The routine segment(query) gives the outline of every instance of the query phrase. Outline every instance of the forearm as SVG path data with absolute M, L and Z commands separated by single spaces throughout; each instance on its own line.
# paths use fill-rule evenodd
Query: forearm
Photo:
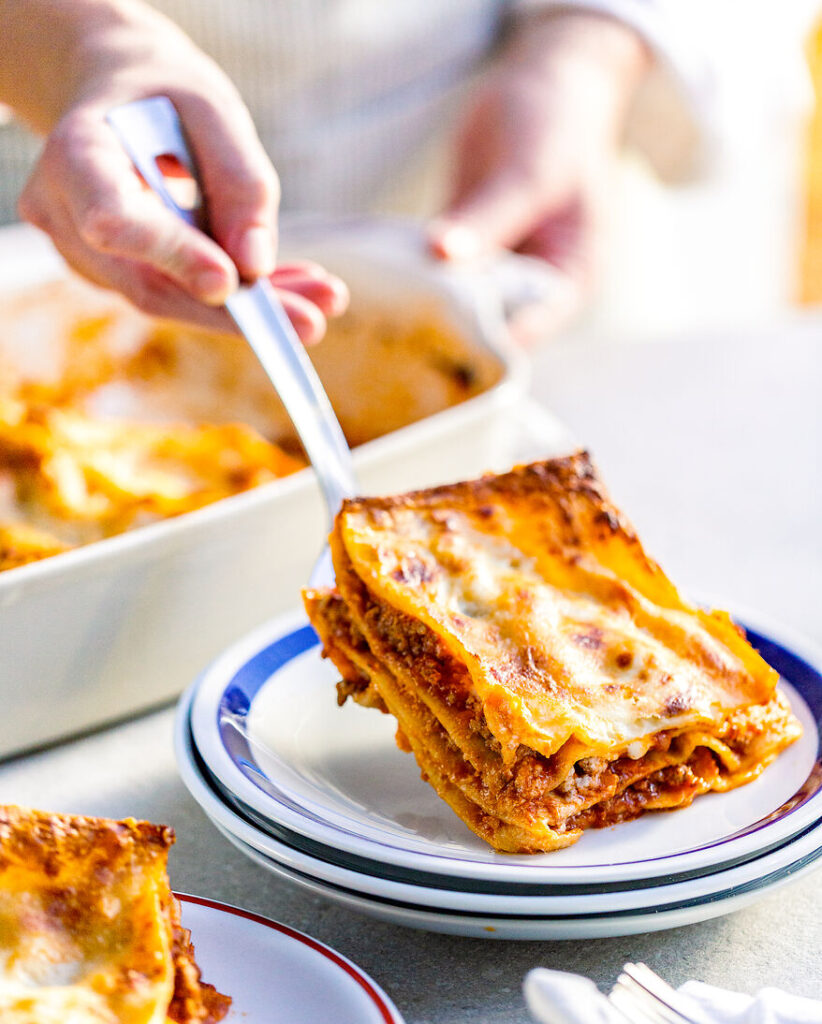
M 543 334 L 566 319 L 594 277 L 601 223 L 613 154 L 621 137 L 626 110 L 651 58 L 637 33 L 606 16 L 577 13 L 551 5 L 515 15 L 495 63 L 474 90 L 455 136 L 452 194 L 442 216 L 429 229 L 433 252 L 447 259 L 470 259 L 499 245 L 541 258 L 560 272 L 550 305 L 538 310 L 530 325 L 516 327 L 520 337 Z
M 92 96 L 99 82 L 106 80 L 108 88 L 112 76 L 127 76 L 129 68 L 140 68 L 158 38 L 167 49 L 171 45 L 183 47 L 186 51 L 194 49 L 187 37 L 161 14 L 136 0 L 0 0 L 0 101 L 7 104 L 36 130 L 42 133 L 50 131 L 70 107 L 79 100 Z M 146 81 L 144 91 L 149 92 L 153 82 Z
M 620 125 L 636 88 L 653 63 L 650 51 L 636 31 L 609 16 L 591 12 L 550 8 L 543 11 L 533 10 L 516 17 L 499 56 L 499 65 L 505 74 L 519 75 L 523 81 L 552 94 L 567 96 L 570 89 L 575 95 L 575 105 L 579 118 L 592 132 L 601 130 L 603 124 Z

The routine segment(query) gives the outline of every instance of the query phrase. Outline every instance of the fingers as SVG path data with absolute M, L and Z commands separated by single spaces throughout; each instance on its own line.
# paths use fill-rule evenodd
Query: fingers
M 209 330 L 237 334 L 236 326 L 224 308 L 209 307 L 183 292 L 169 279 L 151 268 L 112 258 L 101 267 L 96 255 L 93 260 L 86 259 L 82 253 L 63 251 L 63 255 L 74 268 L 99 284 L 119 291 L 143 312 L 150 316 L 187 323 Z M 317 344 L 324 337 L 327 325 L 325 311 L 308 297 L 284 287 L 277 287 L 276 291 L 301 341 L 307 345 Z M 310 291 L 310 284 L 305 281 L 304 288 Z
M 593 208 L 578 195 L 560 205 L 537 224 L 517 249 L 521 253 L 544 260 L 558 270 L 550 296 L 546 301 L 524 306 L 516 311 L 508 325 L 513 337 L 523 345 L 530 346 L 555 334 L 573 320 L 579 311 L 592 286 L 595 274 L 597 232 Z
M 259 140 L 247 111 L 239 97 L 231 94 L 220 107 L 199 96 L 178 97 L 177 105 L 195 155 L 207 206 L 212 235 L 233 260 L 244 280 L 252 280 L 273 273 L 276 256 L 276 221 L 279 198 L 279 183 L 275 172 Z
M 68 264 L 79 273 L 99 286 L 118 291 L 142 312 L 155 317 L 186 322 L 207 329 L 236 334 L 236 328 L 225 309 L 207 306 L 180 289 L 176 283 L 154 268 L 126 259 L 101 253 L 88 247 L 72 229 L 68 211 L 64 207 L 52 206 L 48 227 L 56 247 Z M 305 344 L 313 344 L 321 340 L 326 331 L 326 315 L 337 315 L 347 300 L 347 290 L 342 282 L 314 263 L 283 267 L 272 275 L 272 281 L 298 335 Z M 312 301 L 312 294 L 321 300 L 321 305 Z
M 210 305 L 222 305 L 238 284 L 236 268 L 223 252 L 208 239 L 164 208 L 152 193 L 144 192 L 130 200 L 127 206 L 113 197 L 97 196 L 91 205 L 72 210 L 78 234 L 88 246 L 102 253 L 144 263 L 175 281 L 195 299 Z
M 169 281 L 156 276 L 151 270 L 139 274 L 140 284 L 133 289 L 138 291 L 140 308 L 148 314 L 166 319 L 181 320 L 207 329 L 236 334 L 236 326 L 224 308 L 207 307 L 181 292 Z M 314 303 L 300 295 L 284 289 L 276 288 L 279 298 L 301 341 L 307 345 L 317 344 L 323 337 L 326 330 L 326 319 L 322 312 Z
M 50 220 L 46 227 L 56 248 L 71 267 L 80 274 L 101 287 L 120 292 L 136 307 L 147 314 L 191 320 L 206 325 L 214 323 L 214 317 L 219 311 L 202 303 L 186 294 L 171 280 L 152 268 L 126 259 L 101 253 L 88 247 L 73 229 L 69 212 L 64 208 L 53 207 L 50 211 Z M 194 310 L 195 316 L 185 316 Z M 195 314 L 201 314 L 200 320 Z
M 309 346 L 318 343 L 324 337 L 326 330 L 326 320 L 319 308 L 311 301 L 299 294 L 285 289 L 277 288 L 277 293 L 289 318 L 303 343 Z
M 278 289 L 288 291 L 301 296 L 313 303 L 327 317 L 335 317 L 341 315 L 347 309 L 349 302 L 349 290 L 341 279 L 329 273 L 317 264 L 307 263 L 280 265 L 271 276 L 271 281 Z
M 175 281 L 195 298 L 213 305 L 220 305 L 238 284 L 238 273 L 249 280 L 274 271 L 275 225 L 278 191 L 276 176 L 255 135 L 244 106 L 238 100 L 230 118 L 219 114 L 206 102 L 189 100 L 186 127 L 199 160 L 203 186 L 216 242 L 177 218 L 142 184 L 120 144 L 96 111 L 93 116 L 70 116 L 51 134 L 41 161 L 21 200 L 21 215 L 45 229 L 49 206 L 59 194 L 69 211 L 72 225 L 86 245 L 105 254 L 144 262 Z M 195 143 L 211 133 L 209 145 Z
M 537 62 L 532 66 L 515 54 L 513 59 L 502 59 L 494 71 L 479 85 L 455 137 L 454 190 L 445 212 L 431 225 L 429 236 L 433 252 L 442 258 L 469 259 L 497 248 L 519 249 L 541 225 L 562 212 L 567 205 L 590 192 L 596 169 L 608 160 L 614 144 L 611 120 L 591 114 L 590 76 L 554 63 Z
M 296 263 L 273 269 L 274 227 L 277 194 L 276 179 L 265 157 L 261 163 L 249 119 L 244 128 L 238 128 L 234 143 L 251 151 L 244 158 L 236 152 L 205 162 L 212 185 L 224 173 L 220 187 L 227 200 L 212 203 L 212 213 L 235 245 L 233 255 L 167 210 L 139 178 L 118 141 L 103 120 L 86 112 L 81 116 L 69 115 L 52 135 L 20 201 L 20 215 L 51 235 L 54 245 L 72 267 L 98 285 L 119 291 L 145 313 L 229 332 L 235 328 L 221 305 L 238 284 L 238 265 L 244 277 L 255 278 L 266 268 L 301 339 L 309 345 L 320 340 L 326 331 L 325 317 L 339 315 L 348 305 L 348 292 L 344 283 L 314 263 Z M 195 133 L 209 120 L 202 114 Z
M 594 245 L 597 235 L 595 220 L 592 209 L 582 201 L 582 197 L 577 195 L 553 210 L 534 225 L 528 235 L 518 246 L 518 251 L 545 260 L 564 272 L 570 279 L 578 281 L 583 285 L 591 279 L 594 269 Z
M 20 211 L 25 218 L 53 234 L 53 221 L 59 223 L 66 237 L 54 239 L 59 248 L 77 251 L 78 243 L 105 255 L 147 264 L 171 279 L 200 301 L 219 306 L 237 285 L 237 271 L 229 257 L 214 242 L 164 208 L 158 198 L 144 187 L 123 150 L 106 123 L 90 118 L 69 118 L 51 134 L 42 158 L 21 198 Z M 55 220 L 53 207 L 59 203 L 65 215 Z M 74 242 L 67 235 L 76 235 Z
M 514 174 L 491 175 L 450 205 L 444 214 L 431 223 L 428 230 L 429 241 L 434 254 L 445 259 L 467 260 L 475 258 L 496 248 L 513 248 L 522 240 L 541 213 L 545 198 L 531 181 Z

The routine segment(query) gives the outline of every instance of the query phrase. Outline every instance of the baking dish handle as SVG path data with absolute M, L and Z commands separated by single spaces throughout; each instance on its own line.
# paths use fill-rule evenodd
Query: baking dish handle
M 532 257 L 510 252 L 500 252 L 477 271 L 480 286 L 490 288 L 498 296 L 503 316 L 509 324 L 522 311 L 530 307 L 565 308 L 572 304 L 575 288 L 565 275 L 545 261 Z
M 330 238 L 345 239 L 347 250 L 367 253 L 373 258 L 401 267 L 407 264 L 412 270 L 425 272 L 447 282 L 454 290 L 468 297 L 472 303 L 495 306 L 497 314 L 509 321 L 527 307 L 544 306 L 552 309 L 573 307 L 577 289 L 566 275 L 542 259 L 500 249 L 474 261 L 449 261 L 432 258 L 426 227 L 423 221 L 398 217 L 377 217 L 366 215 L 326 215 L 302 212 L 286 212 L 280 215 L 281 241 L 295 259 L 304 256 L 306 248 L 310 251 Z M 322 264 L 323 254 L 316 257 Z

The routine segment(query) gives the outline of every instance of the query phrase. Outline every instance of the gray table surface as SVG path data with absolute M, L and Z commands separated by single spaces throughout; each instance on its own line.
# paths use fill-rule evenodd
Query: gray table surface
M 631 515 L 650 549 L 681 585 L 759 610 L 822 644 L 822 321 L 809 317 L 740 336 L 725 332 L 656 343 L 614 346 L 560 341 L 536 355 L 534 390 L 593 451 L 616 499 Z M 676 985 L 690 977 L 751 992 L 768 983 L 822 999 L 822 871 L 728 917 L 655 934 L 584 942 L 510 942 L 471 940 L 418 932 L 373 921 L 296 890 L 252 864 L 217 834 L 187 793 L 177 776 L 171 747 L 172 711 L 166 710 L 0 766 L 0 800 L 66 811 L 116 816 L 139 816 L 173 825 L 179 838 L 169 866 L 174 886 L 258 911 L 305 931 L 340 950 L 373 975 L 394 999 L 408 1022 L 528 1021 L 521 993 L 522 975 L 537 964 L 579 972 L 608 988 L 625 960 L 644 960 Z

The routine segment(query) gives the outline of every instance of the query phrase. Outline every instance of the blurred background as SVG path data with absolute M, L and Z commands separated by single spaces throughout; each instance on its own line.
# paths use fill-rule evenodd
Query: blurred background
M 764 4 L 729 5 L 730 22 L 724 59 L 716 61 L 723 72 L 703 134 L 703 164 L 693 179 L 668 187 L 638 153 L 626 153 L 618 170 L 615 203 L 601 294 L 577 329 L 639 340 L 693 328 L 758 325 L 822 300 L 822 26 L 817 5 L 793 2 L 781 6 L 779 18 L 760 18 Z
M 704 326 L 757 324 L 822 298 L 822 114 L 818 97 L 822 73 L 820 5 L 814 0 L 788 0 L 775 12 L 764 0 L 643 4 L 632 0 L 552 5 L 621 12 L 648 37 L 659 64 L 629 120 L 627 141 L 614 174 L 601 249 L 602 267 L 595 290 L 571 330 L 633 341 Z M 282 178 L 284 209 L 338 214 L 363 211 L 428 216 L 441 208 L 448 192 L 449 146 L 463 98 L 492 55 L 511 9 L 541 6 L 528 0 L 496 5 L 461 1 L 452 16 L 427 3 L 416 14 L 381 16 L 379 4 L 365 0 L 335 4 L 327 26 L 315 26 L 317 5 L 204 2 L 157 0 L 152 5 L 167 14 L 216 60 L 240 89 Z M 16 200 L 39 150 L 38 141 L 0 109 L 0 224 L 17 219 Z M 669 21 L 660 46 L 643 20 L 650 5 Z M 400 37 L 404 45 L 403 69 L 392 68 Z M 351 68 L 366 60 L 371 64 L 359 77 Z M 441 21 L 426 37 L 418 25 Z

